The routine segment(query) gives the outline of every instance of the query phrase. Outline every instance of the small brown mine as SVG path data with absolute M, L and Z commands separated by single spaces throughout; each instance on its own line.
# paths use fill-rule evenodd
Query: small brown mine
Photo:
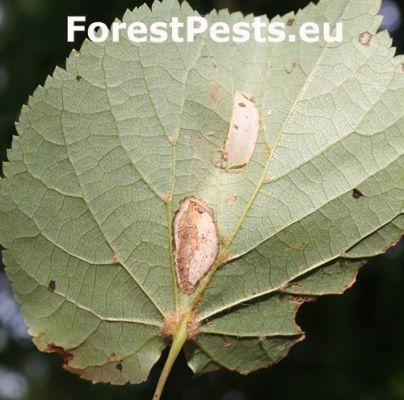
M 373 36 L 371 33 L 367 32 L 364 32 L 359 35 L 359 43 L 360 43 L 364 46 L 368 47 Z
M 227 136 L 222 153 L 222 158 L 219 166 L 226 171 L 240 169 L 247 165 L 251 158 L 254 152 L 259 130 L 259 115 L 256 105 L 251 96 L 241 91 L 236 91 L 234 95 L 232 115 Z
M 176 270 L 176 276 L 177 284 L 181 291 L 187 294 L 193 293 L 198 283 L 206 274 L 214 263 L 218 253 L 218 237 L 216 227 L 212 210 L 200 200 L 193 197 L 189 197 L 180 202 L 180 206 L 173 220 L 173 259 Z
M 122 371 L 123 367 L 124 366 L 120 363 L 119 362 L 116 366 L 116 368 L 120 371 Z
M 79 81 L 83 78 L 79 75 L 76 75 L 75 79 L 78 81 Z
M 287 21 L 286 25 L 288 26 L 292 26 L 295 20 L 294 18 L 291 18 Z
M 50 280 L 48 285 L 48 289 L 50 292 L 54 292 L 56 288 L 56 282 L 54 280 Z

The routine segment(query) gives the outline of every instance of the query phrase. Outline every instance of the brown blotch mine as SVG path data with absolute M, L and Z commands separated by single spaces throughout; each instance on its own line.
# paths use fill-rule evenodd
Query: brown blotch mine
M 54 280 L 50 280 L 48 285 L 48 289 L 50 292 L 54 292 L 56 288 L 56 282 Z
M 359 189 L 355 188 L 352 191 L 352 197 L 355 199 L 359 199 L 359 198 L 364 196 L 364 195 Z
M 366 47 L 368 47 L 373 36 L 370 32 L 364 32 L 360 34 L 358 39 L 359 43 Z
M 82 77 L 83 76 L 78 75 L 77 74 L 75 78 L 76 80 L 77 81 L 81 81 Z
M 124 370 L 123 369 L 123 365 L 120 363 L 119 362 L 116 366 L 116 369 L 120 371 Z
M 290 20 L 289 18 L 286 24 L 288 26 L 292 26 L 295 20 L 294 18 L 290 18 Z
M 173 220 L 173 259 L 176 270 L 177 285 L 183 293 L 189 294 L 193 292 L 199 282 L 207 273 L 217 257 L 218 251 L 218 239 L 217 232 L 212 210 L 200 200 L 193 197 L 189 197 L 180 202 L 180 206 Z

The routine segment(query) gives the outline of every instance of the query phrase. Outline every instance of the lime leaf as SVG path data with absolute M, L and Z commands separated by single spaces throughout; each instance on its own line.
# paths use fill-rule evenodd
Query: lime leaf
M 404 188 L 404 57 L 395 57 L 388 33 L 380 32 L 379 1 L 325 1 L 273 20 L 286 22 L 286 34 L 296 34 L 304 22 L 343 24 L 343 43 L 306 43 L 302 41 L 278 43 L 215 43 L 205 34 L 196 35 L 194 43 L 132 43 L 122 34 L 119 42 L 92 43 L 87 41 L 67 59 L 66 70 L 58 68 L 24 105 L 0 188 L 0 238 L 6 270 L 36 346 L 43 351 L 60 353 L 65 368 L 93 382 L 132 383 L 144 381 L 172 337 L 174 350 L 162 375 L 163 382 L 183 344 L 189 365 L 196 374 L 223 367 L 245 373 L 276 363 L 305 335 L 294 321 L 301 303 L 326 294 L 341 293 L 354 282 L 358 269 L 368 258 L 380 254 L 402 235 Z M 145 6 L 126 13 L 122 21 L 150 23 L 197 15 L 186 3 L 169 0 L 154 3 L 152 11 Z M 252 22 L 254 17 L 220 11 L 207 15 L 210 24 L 221 20 L 231 25 L 239 21 Z M 240 127 L 247 134 L 253 129 L 253 139 L 245 139 L 238 130 L 245 117 L 254 119 Z M 199 268 L 203 255 L 210 258 Z

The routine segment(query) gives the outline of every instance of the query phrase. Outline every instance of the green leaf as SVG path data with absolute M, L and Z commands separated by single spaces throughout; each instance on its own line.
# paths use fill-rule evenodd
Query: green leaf
M 253 40 L 243 44 L 215 43 L 205 34 L 196 36 L 194 43 L 134 44 L 122 36 L 120 42 L 97 44 L 87 41 L 67 59 L 66 70 L 59 68 L 37 89 L 23 110 L 0 187 L 0 241 L 5 248 L 3 257 L 12 286 L 38 349 L 63 355 L 65 368 L 95 382 L 132 383 L 144 381 L 171 337 L 175 343 L 162 377 L 161 387 L 183 343 L 189 365 L 196 374 L 223 367 L 245 373 L 276 363 L 305 335 L 294 321 L 300 305 L 316 296 L 343 292 L 354 280 L 359 268 L 367 258 L 383 253 L 404 231 L 403 203 L 404 197 L 404 57 L 395 57 L 388 33 L 380 32 L 379 1 L 326 1 L 274 20 L 293 21 L 286 32 L 296 34 L 300 25 L 306 21 L 344 23 L 344 43 L 258 43 Z M 216 261 L 189 296 L 178 289 L 173 256 L 173 219 L 181 201 L 189 196 L 199 199 L 212 210 L 221 243 Z M 254 100 L 261 120 L 253 157 L 236 172 L 220 167 L 220 155 L 227 136 L 235 92 L 247 93 Z M 168 0 L 154 3 L 152 12 L 145 6 L 125 14 L 123 22 L 143 21 L 148 24 L 197 14 L 185 3 Z M 254 17 L 222 11 L 209 13 L 208 22 L 252 22 Z M 370 43 L 360 43 L 365 31 Z

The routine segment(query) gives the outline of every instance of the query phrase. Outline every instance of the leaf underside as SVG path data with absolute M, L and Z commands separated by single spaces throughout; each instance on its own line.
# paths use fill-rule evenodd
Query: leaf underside
M 368 258 L 381 253 L 404 232 L 403 202 L 404 196 L 404 57 L 395 57 L 387 32 L 377 32 L 382 17 L 378 17 L 379 0 L 324 1 L 275 20 L 289 21 L 286 34 L 293 33 L 306 21 L 343 23 L 344 43 L 304 43 L 260 44 L 253 40 L 242 44 L 213 42 L 207 35 L 197 35 L 194 43 L 132 44 L 123 35 L 118 43 L 95 44 L 85 40 L 80 52 L 73 51 L 67 60 L 66 70 L 58 68 L 24 105 L 19 123 L 0 188 L 0 239 L 6 271 L 38 349 L 63 355 L 65 368 L 94 382 L 133 383 L 144 381 L 168 342 L 160 335 L 164 321 L 195 306 L 194 322 L 198 324 L 198 336 L 185 345 L 186 360 L 196 374 L 224 368 L 246 373 L 276 363 L 304 336 L 294 319 L 300 304 L 314 296 L 343 292 L 355 279 L 359 266 Z M 212 208 L 227 262 L 202 280 L 193 298 L 183 294 L 176 287 L 172 254 L 172 220 L 180 201 L 189 195 L 201 199 Z M 232 98 L 237 90 L 251 95 L 259 110 L 260 128 L 254 153 L 246 168 L 233 173 L 217 167 L 216 159 L 225 141 L 232 113 Z M 154 4 L 151 12 L 145 5 L 124 15 L 123 22 L 151 22 L 197 14 L 185 3 L 169 0 Z M 221 11 L 207 15 L 209 22 L 252 22 L 253 17 Z M 373 35 L 366 46 L 358 40 L 363 31 Z

